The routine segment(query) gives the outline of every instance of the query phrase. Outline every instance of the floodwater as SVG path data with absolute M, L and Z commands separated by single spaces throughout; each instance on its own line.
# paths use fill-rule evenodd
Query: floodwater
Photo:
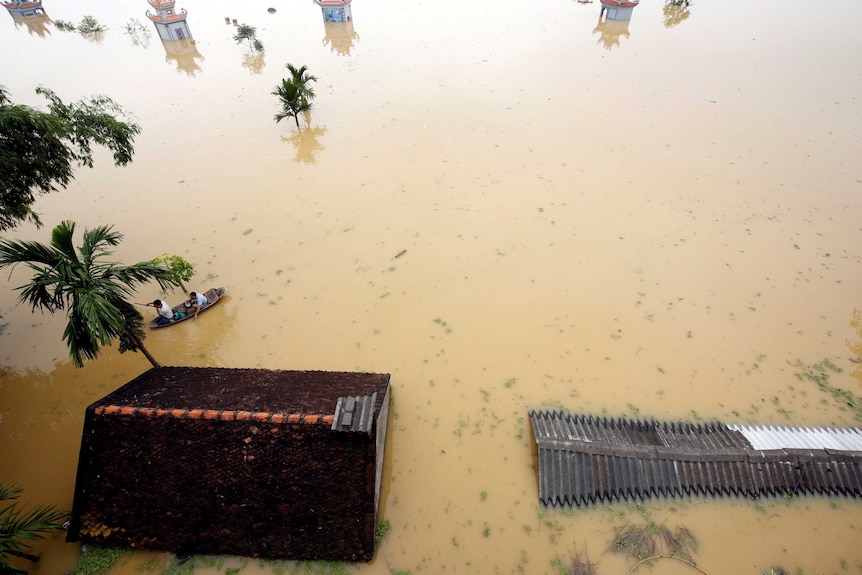
M 33 88 L 45 84 L 67 101 L 105 93 L 132 111 L 142 127 L 132 165 L 116 169 L 100 150 L 94 169 L 80 169 L 70 189 L 40 198 L 37 206 L 46 227 L 23 226 L 7 236 L 48 242 L 51 226 L 70 218 L 82 228 L 111 223 L 126 236 L 114 255 L 126 264 L 173 252 L 195 265 L 192 290 L 228 284 L 231 296 L 197 321 L 150 333 L 145 343 L 161 364 L 392 373 L 394 417 L 381 513 L 392 525 L 373 563 L 346 567 L 354 573 L 558 573 L 579 554 L 602 574 L 627 573 L 637 561 L 611 552 L 616 528 L 648 522 L 689 529 L 699 543 L 694 558 L 706 573 L 757 573 L 775 566 L 803 573 L 862 573 L 862 502 L 846 499 L 660 500 L 565 512 L 540 508 L 528 410 L 559 407 L 581 413 L 676 420 L 859 426 L 855 411 L 797 375 L 829 359 L 829 385 L 862 395 L 862 183 L 862 64 L 859 59 L 862 3 L 695 0 L 686 10 L 644 0 L 627 23 L 599 22 L 599 5 L 564 0 L 391 2 L 355 0 L 351 24 L 326 24 L 314 2 L 186 0 L 192 41 L 161 42 L 147 18 L 144 0 L 44 2 L 49 18 L 77 22 L 88 13 L 110 28 L 98 39 L 58 30 L 49 22 L 16 22 L 0 9 L 1 82 L 17 103 L 42 104 Z M 28 279 L 19 268 L 0 285 L 0 478 L 23 485 L 26 500 L 70 507 L 84 407 L 149 368 L 144 356 L 110 350 L 81 369 L 72 367 L 61 338 L 64 321 L 19 307 L 13 289 Z M 278 103 L 270 93 L 289 63 L 306 66 L 318 79 L 309 125 L 273 121 Z M 39 547 L 42 575 L 62 575 L 73 568 L 80 549 L 57 538 Z M 255 26 L 266 51 L 257 57 L 231 39 L 236 29 L 225 18 Z M 165 556 L 138 553 L 114 571 L 132 574 Z M 227 564 L 249 575 L 285 569 L 232 559 Z M 654 573 L 692 573 L 681 562 L 663 560 Z M 123 28 L 134 19 L 147 31 L 129 35 Z M 199 566 L 198 573 L 223 573 L 226 566 Z M 155 288 L 140 293 L 140 302 L 160 296 Z

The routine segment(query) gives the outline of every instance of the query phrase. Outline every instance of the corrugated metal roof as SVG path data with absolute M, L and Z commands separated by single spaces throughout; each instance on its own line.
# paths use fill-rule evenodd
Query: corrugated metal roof
M 862 430 L 855 428 L 818 428 L 739 426 L 715 422 L 700 424 L 601 418 L 585 415 L 573 415 L 560 411 L 529 412 L 538 449 L 540 498 L 544 505 L 581 506 L 623 499 L 640 499 L 657 496 L 706 495 L 737 495 L 751 497 L 788 494 L 814 493 L 862 496 Z
M 740 431 L 756 449 L 775 449 L 786 448 L 809 449 L 831 449 L 853 451 L 862 451 L 862 430 L 855 428 L 813 427 L 749 426 L 731 425 L 727 428 Z
M 376 404 L 377 396 L 376 392 L 369 396 L 342 397 L 337 400 L 334 419 L 331 428 L 333 431 L 358 432 L 370 433 L 373 422 L 374 409 Z

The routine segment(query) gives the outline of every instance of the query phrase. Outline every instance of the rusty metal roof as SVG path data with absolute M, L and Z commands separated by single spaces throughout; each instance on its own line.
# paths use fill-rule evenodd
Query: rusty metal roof
M 774 495 L 815 493 L 862 497 L 862 430 L 855 428 L 756 426 L 729 425 L 717 422 L 699 424 L 632 420 L 569 414 L 561 411 L 530 411 L 530 419 L 538 449 L 540 501 L 548 506 L 583 506 L 610 501 L 693 495 L 760 497 Z

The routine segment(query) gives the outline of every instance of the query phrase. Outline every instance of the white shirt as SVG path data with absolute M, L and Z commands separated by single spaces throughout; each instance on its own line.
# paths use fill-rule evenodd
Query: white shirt
M 165 301 L 161 301 L 161 305 L 158 311 L 159 315 L 164 317 L 168 319 L 173 319 L 173 310 Z

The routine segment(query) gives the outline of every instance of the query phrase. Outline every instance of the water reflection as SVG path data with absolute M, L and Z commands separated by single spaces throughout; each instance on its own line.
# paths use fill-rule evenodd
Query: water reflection
M 850 374 L 856 381 L 857 385 L 862 386 L 862 311 L 858 308 L 854 308 L 850 325 L 856 332 L 857 337 L 855 340 L 848 338 L 844 341 L 852 355 L 851 360 L 855 366 Z
M 350 55 L 350 50 L 353 48 L 354 42 L 359 40 L 359 35 L 355 32 L 354 28 L 353 19 L 342 22 L 324 21 L 325 32 L 325 36 L 322 43 L 330 46 L 330 50 L 340 55 Z
M 690 0 L 666 0 L 663 9 L 664 27 L 669 28 L 675 26 L 686 20 L 690 14 L 689 10 Z
M 265 66 L 264 51 L 253 51 L 243 55 L 242 66 L 250 70 L 254 74 L 260 74 Z
M 43 9 L 41 0 L 34 2 L 25 2 L 21 0 L 10 0 L 2 2 L 9 12 L 15 24 L 16 28 L 23 26 L 27 27 L 29 34 L 38 36 L 44 38 L 51 33 L 46 24 L 50 23 L 50 19 Z
M 177 71 L 185 73 L 189 76 L 195 76 L 197 72 L 201 70 L 198 60 L 204 60 L 203 56 L 199 53 L 187 22 L 187 11 L 183 8 L 177 13 L 174 0 L 148 0 L 149 4 L 158 12 L 154 15 L 148 11 L 146 15 L 153 22 L 161 40 L 166 54 L 165 62 L 176 64 Z
M 600 33 L 600 37 L 597 43 L 602 45 L 608 50 L 620 45 L 620 38 L 623 34 L 626 38 L 630 38 L 629 23 L 634 9 L 638 4 L 639 0 L 632 1 L 620 0 L 601 0 L 601 6 L 598 22 L 592 33 Z
M 629 26 L 629 20 L 620 20 L 602 19 L 600 15 L 599 20 L 592 33 L 601 33 L 597 43 L 602 45 L 608 50 L 620 45 L 620 36 L 630 37 Z
M 326 148 L 319 140 L 326 132 L 326 128 L 317 126 L 315 127 L 298 128 L 296 133 L 289 137 L 282 136 L 282 141 L 292 143 L 295 149 L 294 162 L 301 163 L 313 164 L 317 162 L 317 154 Z M 305 125 L 310 127 L 310 112 L 305 111 Z
M 165 61 L 174 64 L 178 72 L 183 72 L 190 76 L 195 76 L 197 72 L 202 69 L 197 60 L 204 60 L 204 57 L 198 52 L 196 44 L 192 39 L 173 40 L 173 41 L 163 39 L 162 43 L 166 53 Z

